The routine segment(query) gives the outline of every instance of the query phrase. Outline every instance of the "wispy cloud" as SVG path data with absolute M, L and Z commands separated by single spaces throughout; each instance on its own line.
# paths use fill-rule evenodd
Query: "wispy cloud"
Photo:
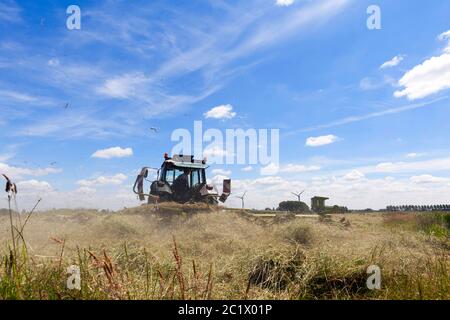
M 114 98 L 127 99 L 127 98 L 136 97 L 137 93 L 137 87 L 145 84 L 150 82 L 150 79 L 146 77 L 141 73 L 134 73 L 132 74 L 127 74 L 110 79 L 107 79 L 103 85 L 98 88 L 98 92 L 107 96 Z
M 305 26 L 319 24 L 329 20 L 340 13 L 352 0 L 323 0 L 316 1 L 312 4 L 303 6 L 295 10 L 290 10 L 286 15 L 262 24 L 256 27 L 254 32 L 249 35 L 243 42 L 228 54 L 228 57 L 237 57 L 245 55 L 255 50 L 264 48 L 270 45 L 281 42 L 294 35 L 302 32 Z
M 285 134 L 287 135 L 291 135 L 328 128 L 335 127 L 356 122 L 367 120 L 373 118 L 380 117 L 392 114 L 395 114 L 412 110 L 429 106 L 444 100 L 448 98 L 448 96 L 442 96 L 444 97 L 437 98 L 433 100 L 428 101 L 419 103 L 410 104 L 403 106 L 392 108 L 386 110 L 374 112 L 363 115 L 352 116 L 341 119 L 328 123 L 314 126 L 298 130 L 293 130 Z
M 5 0 L 5 1 L 0 2 L 0 22 L 2 21 L 16 23 L 22 21 L 22 19 L 20 15 L 21 11 L 20 7 L 13 1 L 9 0 Z
M 126 122 L 114 115 L 102 116 L 96 113 L 83 111 L 84 112 L 69 111 L 68 112 L 45 119 L 38 119 L 30 124 L 10 133 L 10 135 L 33 137 L 50 137 L 57 140 L 83 138 L 88 136 L 92 139 L 111 137 L 115 137 L 127 135 L 137 135 L 142 134 L 133 129 L 137 122 Z
M 36 96 L 14 90 L 4 90 L 0 89 L 0 102 L 9 103 L 13 104 L 14 103 L 24 103 L 28 105 L 41 106 L 54 106 L 57 102 L 52 98 L 48 97 Z
M 383 63 L 380 67 L 380 69 L 384 69 L 391 68 L 397 66 L 404 60 L 404 56 L 402 55 L 397 55 L 390 60 Z
M 261 57 L 254 57 L 258 52 L 304 32 L 309 25 L 319 25 L 341 12 L 351 0 L 320 0 L 274 13 L 273 4 L 251 1 L 232 6 L 226 5 L 212 7 L 221 12 L 219 21 L 197 12 L 194 20 L 191 14 L 167 5 L 144 6 L 127 3 L 127 10 L 123 9 L 123 2 L 109 2 L 83 8 L 84 27 L 83 32 L 58 32 L 43 41 L 61 43 L 61 54 L 43 55 L 26 55 L 33 47 L 25 47 L 21 56 L 16 56 L 11 63 L 19 74 L 25 74 L 40 85 L 57 92 L 59 96 L 68 97 L 64 103 L 77 99 L 76 115 L 69 113 L 65 115 L 49 114 L 24 125 L 16 131 L 28 136 L 79 137 L 85 136 L 94 137 L 127 134 L 136 135 L 135 126 L 144 119 L 172 116 L 219 91 L 237 76 L 262 62 Z M 93 45 L 105 50 L 114 50 L 121 57 L 126 56 L 133 60 L 133 64 L 123 64 L 122 59 L 111 56 L 97 60 L 96 53 L 89 50 L 89 60 L 83 54 L 76 58 L 67 53 L 75 50 L 79 52 Z M 32 95 L 9 92 L 9 99 L 19 99 L 37 102 Z M 105 101 L 109 104 L 120 104 L 121 108 L 105 107 Z M 160 20 L 161 11 L 170 19 Z M 251 56 L 252 60 L 242 59 Z

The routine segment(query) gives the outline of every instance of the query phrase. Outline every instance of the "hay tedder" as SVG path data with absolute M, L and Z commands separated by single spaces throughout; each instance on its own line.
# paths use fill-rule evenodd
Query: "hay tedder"
M 231 193 L 231 180 L 227 179 L 223 180 L 223 190 L 221 195 L 219 195 L 217 188 L 213 185 L 207 183 L 206 176 L 206 170 L 208 167 L 206 160 L 195 160 L 193 156 L 181 155 L 175 155 L 171 158 L 165 153 L 163 165 L 157 171 L 157 177 L 155 181 L 151 182 L 149 194 L 144 192 L 144 182 L 148 176 L 149 172 L 153 168 L 144 167 L 138 175 L 133 188 L 134 193 L 136 193 L 141 201 L 145 201 L 148 196 L 148 203 L 168 202 L 187 203 L 199 203 L 218 204 L 218 202 L 225 202 Z

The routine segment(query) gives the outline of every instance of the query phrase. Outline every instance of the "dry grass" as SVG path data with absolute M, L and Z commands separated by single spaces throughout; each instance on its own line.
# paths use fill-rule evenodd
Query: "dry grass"
M 324 221 L 313 219 L 259 219 L 239 211 L 219 210 L 206 206 L 192 206 L 166 205 L 161 207 L 145 206 L 114 213 L 103 213 L 91 210 L 60 210 L 38 213 L 30 219 L 24 231 L 26 244 L 14 259 L 9 252 L 11 241 L 6 215 L 0 215 L 0 240 L 3 252 L 0 270 L 0 298 L 7 299 L 450 299 L 450 293 L 448 237 L 440 237 L 411 227 L 416 218 L 375 215 L 335 215 Z M 378 291 L 367 290 L 365 283 L 367 276 L 365 269 L 373 263 L 382 268 L 382 289 Z M 71 265 L 78 265 L 81 271 L 81 291 L 68 290 L 66 268 Z

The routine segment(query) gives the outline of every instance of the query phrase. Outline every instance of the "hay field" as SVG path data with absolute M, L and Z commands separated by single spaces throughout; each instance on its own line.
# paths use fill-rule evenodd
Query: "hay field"
M 240 210 L 225 210 L 204 206 L 185 207 L 171 204 L 158 207 L 146 206 L 115 212 L 103 212 L 92 210 L 59 210 L 34 213 L 23 230 L 23 240 L 17 240 L 17 253 L 13 253 L 8 213 L 0 213 L 0 249 L 2 260 L 0 268 L 0 299 L 446 299 L 450 299 L 450 240 L 448 230 L 448 214 L 423 213 L 419 214 L 360 214 L 332 215 L 327 219 L 281 217 L 273 219 L 255 217 Z M 368 290 L 366 286 L 368 265 L 379 265 L 382 273 L 382 290 Z M 67 267 L 77 265 L 81 272 L 81 290 L 68 290 L 67 285 Z

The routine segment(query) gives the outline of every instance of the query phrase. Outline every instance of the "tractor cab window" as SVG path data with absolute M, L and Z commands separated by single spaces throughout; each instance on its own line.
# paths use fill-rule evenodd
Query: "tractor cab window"
M 205 173 L 203 169 L 193 169 L 191 173 L 191 186 L 197 186 L 195 185 L 206 183 Z
M 166 167 L 163 172 L 161 176 L 162 180 L 166 181 L 171 187 L 174 182 L 178 177 L 184 173 L 185 168 L 171 167 Z M 188 177 L 189 188 L 194 187 L 197 185 L 206 183 L 205 170 L 203 169 L 193 169 L 189 168 L 190 173 Z
M 199 184 L 201 180 L 200 179 L 200 171 L 198 170 L 193 170 L 191 174 L 191 186 L 195 186 Z
M 183 175 L 183 170 L 181 170 L 177 168 L 167 168 L 165 171 L 165 177 L 164 177 L 166 182 L 170 184 L 168 185 L 172 185 L 176 178 L 178 178 L 182 173 Z

